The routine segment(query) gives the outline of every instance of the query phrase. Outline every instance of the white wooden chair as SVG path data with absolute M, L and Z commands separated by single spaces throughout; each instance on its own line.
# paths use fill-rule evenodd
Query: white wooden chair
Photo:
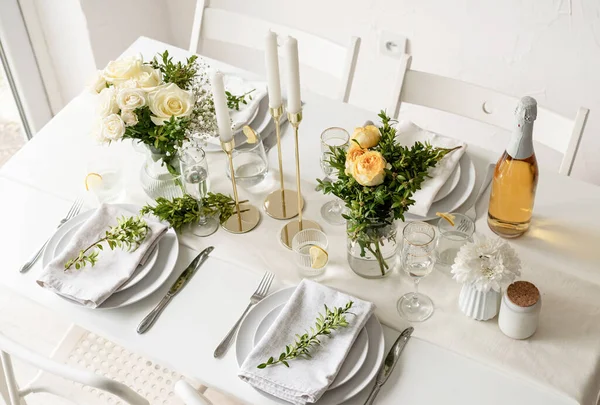
M 44 393 L 57 396 L 79 405 L 225 405 L 234 405 L 239 403 L 203 386 L 195 389 L 178 373 L 121 347 L 110 341 L 73 325 L 49 359 L 26 348 L 0 333 L 0 355 L 2 362 L 1 377 L 4 370 L 7 392 L 3 392 L 2 380 L 0 383 L 0 405 L 4 395 L 8 405 L 26 405 L 25 397 L 32 395 Z M 22 387 L 16 382 L 11 356 L 37 367 L 40 371 L 32 381 Z M 208 397 L 217 398 L 213 403 Z
M 397 82 L 393 90 L 393 98 L 388 112 L 393 118 L 397 118 L 402 103 L 417 105 L 443 111 L 476 120 L 511 132 L 514 121 L 514 111 L 519 99 L 496 91 L 458 80 L 411 69 L 411 56 L 405 54 L 402 58 Z M 580 107 L 574 119 L 569 119 L 538 105 L 538 112 L 534 132 L 535 140 L 561 153 L 563 157 L 559 170 L 559 174 L 570 175 L 574 161 L 586 123 L 589 112 L 587 108 Z
M 210 8 L 209 0 L 197 0 L 192 30 L 189 50 L 193 53 L 201 52 L 205 41 L 217 41 L 219 45 L 219 50 L 224 53 L 222 44 L 230 44 L 238 48 L 246 48 L 256 51 L 264 51 L 264 39 L 269 29 L 281 36 L 291 35 L 296 38 L 299 44 L 299 58 L 302 65 L 338 80 L 340 84 L 337 98 L 343 102 L 348 101 L 354 76 L 360 45 L 360 37 L 351 37 L 349 46 L 344 46 L 308 33 L 222 9 Z M 264 58 L 260 58 L 260 65 L 264 65 Z

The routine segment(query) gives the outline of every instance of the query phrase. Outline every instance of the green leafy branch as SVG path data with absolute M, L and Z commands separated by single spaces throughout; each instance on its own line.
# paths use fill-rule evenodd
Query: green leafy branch
M 265 362 L 258 365 L 257 368 L 261 369 L 281 363 L 287 367 L 289 367 L 288 361 L 301 356 L 305 356 L 311 359 L 310 349 L 315 346 L 321 345 L 320 336 L 326 336 L 331 335 L 332 331 L 349 325 L 345 315 L 350 311 L 354 301 L 350 301 L 343 307 L 338 307 L 331 310 L 325 304 L 325 315 L 319 313 L 314 327 L 310 327 L 310 334 L 307 332 L 301 336 L 296 333 L 296 340 L 294 344 L 286 345 L 285 351 L 281 353 L 277 359 L 271 357 Z
M 238 111 L 239 111 L 240 107 L 240 103 L 241 104 L 247 105 L 247 101 L 246 98 L 247 98 L 252 101 L 252 97 L 253 96 L 249 95 L 257 89 L 253 89 L 239 96 L 234 96 L 231 92 L 227 91 L 225 92 L 227 97 L 227 105 L 229 109 L 234 109 Z
M 74 258 L 65 263 L 65 271 L 70 269 L 73 265 L 77 270 L 89 264 L 93 267 L 97 263 L 99 251 L 104 249 L 102 243 L 106 242 L 112 251 L 116 248 L 125 249 L 129 251 L 135 251 L 147 236 L 150 229 L 145 220 L 138 216 L 126 217 L 124 216 L 117 219 L 117 225 L 110 228 L 106 231 L 105 236 L 93 243 L 85 249 L 81 250 L 76 258 Z M 92 249 L 97 249 L 88 254 L 86 253 Z
M 180 62 L 174 63 L 167 50 L 165 50 L 161 55 L 160 53 L 149 63 L 153 68 L 158 70 L 162 73 L 164 82 L 169 83 L 173 83 L 182 89 L 187 90 L 191 88 L 194 77 L 196 76 L 199 69 L 197 61 L 198 55 L 193 55 L 186 59 L 185 63 Z
M 201 204 L 189 194 L 186 194 L 182 197 L 177 197 L 170 200 L 162 197 L 156 198 L 156 206 L 147 205 L 142 208 L 140 212 L 143 215 L 150 213 L 154 215 L 161 220 L 167 222 L 176 230 L 181 229 L 184 225 L 197 223 L 203 217 L 218 215 L 221 223 L 223 223 L 233 215 L 235 211 L 235 201 L 230 196 L 218 193 L 213 193 L 209 192 L 206 197 L 202 198 Z

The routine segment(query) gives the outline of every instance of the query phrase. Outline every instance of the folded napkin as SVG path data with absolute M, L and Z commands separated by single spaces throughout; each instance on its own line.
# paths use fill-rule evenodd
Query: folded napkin
M 422 183 L 421 189 L 416 191 L 412 197 L 416 202 L 408 211 L 409 213 L 420 216 L 426 216 L 438 192 L 451 175 L 467 147 L 466 143 L 425 130 L 409 121 L 401 121 L 396 125 L 398 141 L 405 146 L 411 146 L 417 142 L 429 142 L 432 146 L 444 148 L 453 148 L 461 145 L 461 148 L 448 154 L 434 167 L 430 169 L 428 174 L 432 177 L 427 179 Z
M 106 246 L 99 253 L 98 261 L 93 267 L 89 264 L 77 271 L 74 267 L 65 272 L 65 263 L 78 255 L 80 250 L 84 249 L 105 235 L 109 227 L 117 224 L 117 218 L 124 216 L 128 217 L 137 215 L 136 211 L 132 212 L 115 205 L 102 204 L 85 222 L 75 234 L 65 249 L 56 256 L 44 269 L 37 282 L 40 286 L 47 288 L 60 295 L 92 308 L 98 307 L 132 276 L 138 266 L 144 264 L 168 228 L 166 225 L 146 217 L 144 218 L 151 229 L 146 238 L 136 250 L 131 252 L 118 248 L 112 250 Z
M 275 321 L 241 366 L 238 376 L 256 388 L 286 401 L 299 405 L 316 402 L 325 392 L 336 376 L 352 345 L 374 310 L 374 304 L 353 297 L 311 281 L 303 280 L 299 285 Z M 322 337 L 320 346 L 314 346 L 311 352 L 312 358 L 300 357 L 289 361 L 289 369 L 281 364 L 260 369 L 256 367 L 272 356 L 277 358 L 287 345 L 294 342 L 297 334 L 301 335 L 313 326 L 319 313 L 324 313 L 324 304 L 331 308 L 345 306 L 348 301 L 354 301 L 351 311 L 354 315 L 346 314 L 349 326 L 333 331 L 331 337 Z

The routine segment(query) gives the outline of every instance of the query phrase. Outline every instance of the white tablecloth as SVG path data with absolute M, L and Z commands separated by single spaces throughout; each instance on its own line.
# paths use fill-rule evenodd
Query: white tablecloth
M 459 286 L 437 270 L 421 282 L 421 291 L 432 296 L 437 310 L 430 320 L 416 326 L 415 336 L 508 373 L 565 393 L 585 405 L 593 403 L 593 391 L 598 392 L 598 355 L 600 348 L 599 262 L 600 219 L 594 212 L 600 204 L 600 189 L 553 173 L 541 171 L 532 230 L 523 237 L 511 242 L 529 268 L 523 273 L 525 278 L 537 284 L 545 297 L 539 332 L 527 341 L 513 341 L 501 334 L 495 321 L 477 322 L 462 316 L 456 305 Z M 231 282 L 223 272 L 231 265 L 215 260 L 218 266 L 206 264 L 202 276 L 189 286 L 202 300 L 202 293 L 212 297 L 229 293 L 236 296 L 215 316 L 213 307 L 194 307 L 194 311 L 177 306 L 177 301 L 184 303 L 183 293 L 173 302 L 171 316 L 163 316 L 150 333 L 141 337 L 135 336 L 135 326 L 143 313 L 158 301 L 166 286 L 150 298 L 129 308 L 109 312 L 82 312 L 30 284 L 39 270 L 39 264 L 27 276 L 18 275 L 15 270 L 52 230 L 74 197 L 83 192 L 83 180 L 92 157 L 107 150 L 95 145 L 88 135 L 93 109 L 91 95 L 82 95 L 56 116 L 0 173 L 11 185 L 3 187 L 3 196 L 12 193 L 0 202 L 3 212 L 16 211 L 30 216 L 12 215 L 6 229 L 25 221 L 24 227 L 36 232 L 21 231 L 9 238 L 4 231 L 2 240 L 7 252 L 1 281 L 28 296 L 129 346 L 139 347 L 147 353 L 169 361 L 170 356 L 182 372 L 199 373 L 194 367 L 209 367 L 212 371 L 199 377 L 224 389 L 234 384 L 236 393 L 256 399 L 256 394 L 233 383 L 232 355 L 220 362 L 211 359 L 212 351 L 237 317 L 249 295 L 254 289 L 253 283 Z M 396 298 L 412 289 L 410 279 L 397 271 L 385 280 L 364 281 L 350 271 L 346 262 L 344 228 L 327 225 L 319 216 L 320 206 L 329 199 L 314 191 L 316 177 L 320 177 L 318 135 L 321 129 L 334 125 L 350 128 L 376 115 L 306 93 L 303 123 L 300 127 L 303 191 L 306 202 L 305 218 L 318 220 L 330 239 L 330 263 L 322 282 L 376 303 L 378 318 L 399 331 L 407 325 L 396 313 Z M 209 238 L 186 240 L 196 251 L 210 244 L 217 247 L 211 256 L 251 269 L 258 274 L 267 269 L 274 272 L 280 283 L 293 284 L 299 281 L 292 260 L 292 253 L 280 246 L 277 235 L 283 224 L 263 214 L 260 226 L 248 234 L 234 236 L 221 230 Z M 110 156 L 122 162 L 127 182 L 127 201 L 142 204 L 149 200 L 140 188 L 138 174 L 143 157 L 133 151 L 128 143 L 110 146 Z M 277 157 L 275 148 L 270 153 L 271 174 L 258 191 L 239 190 L 241 195 L 260 207 L 266 193 L 277 187 L 275 174 Z M 211 153 L 209 160 L 213 191 L 230 193 L 230 184 L 224 175 L 224 156 Z M 286 126 L 283 144 L 286 183 L 291 188 L 294 183 L 293 151 L 291 132 Z M 470 146 L 469 151 L 481 178 L 487 164 L 499 154 Z M 129 51 L 141 51 L 147 57 L 166 46 L 142 38 Z M 177 336 L 179 348 L 163 347 L 152 337 L 152 333 Z M 485 196 L 479 206 L 478 231 L 489 234 L 483 213 L 486 207 Z M 199 322 L 206 325 L 188 336 L 178 333 L 184 325 Z M 183 269 L 192 256 L 189 251 L 180 255 L 177 267 Z M 182 352 L 198 344 L 197 361 Z M 39 197 L 40 190 L 56 197 L 56 201 Z M 176 59 L 184 52 L 175 48 L 168 48 Z M 568 378 L 571 369 L 582 380 L 574 381 Z M 23 200 L 23 195 L 38 196 L 40 201 Z M 556 320 L 556 313 L 571 313 L 564 319 Z M 32 213 L 39 213 L 39 225 Z

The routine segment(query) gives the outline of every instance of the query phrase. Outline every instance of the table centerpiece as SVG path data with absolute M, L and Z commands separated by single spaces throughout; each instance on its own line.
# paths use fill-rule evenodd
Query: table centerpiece
M 318 180 L 318 189 L 327 194 L 332 194 L 344 201 L 346 209 L 343 215 L 347 222 L 347 258 L 350 266 L 355 273 L 366 278 L 376 278 L 385 277 L 392 269 L 397 261 L 396 255 L 397 247 L 397 220 L 404 220 L 404 214 L 415 201 L 411 199 L 414 192 L 419 189 L 428 176 L 428 169 L 433 167 L 446 155 L 456 149 L 436 148 L 427 143 L 417 142 L 411 146 L 404 146 L 399 142 L 393 120 L 382 110 L 379 115 L 383 126 L 368 125 L 355 129 L 347 151 L 338 147 L 331 147 L 329 163 L 338 173 L 337 181 Z

